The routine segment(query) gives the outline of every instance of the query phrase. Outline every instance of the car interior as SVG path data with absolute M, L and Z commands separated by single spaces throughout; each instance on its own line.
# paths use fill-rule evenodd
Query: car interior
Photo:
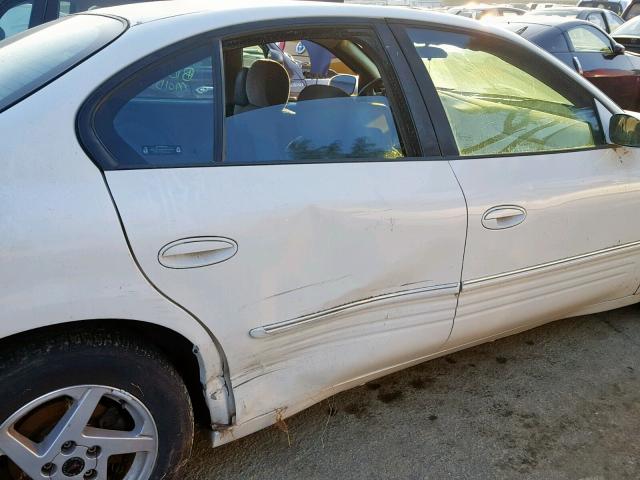
M 274 59 L 266 47 L 264 58 L 254 58 L 249 63 L 243 56 L 247 46 L 245 42 L 234 42 L 224 49 L 226 112 L 225 126 L 226 136 L 226 159 L 231 162 L 246 162 L 310 160 L 337 158 L 370 158 L 378 156 L 389 158 L 403 156 L 381 72 L 362 46 L 351 39 L 315 38 L 299 42 L 314 47 L 314 52 L 325 52 L 325 65 L 319 69 L 314 64 L 314 53 L 310 52 L 310 65 L 297 64 L 291 57 Z M 338 74 L 329 67 L 335 58 L 355 75 Z M 300 80 L 300 75 L 292 70 L 310 68 L 313 72 L 303 71 L 303 87 L 293 85 L 295 80 Z M 279 37 L 275 44 L 283 44 Z

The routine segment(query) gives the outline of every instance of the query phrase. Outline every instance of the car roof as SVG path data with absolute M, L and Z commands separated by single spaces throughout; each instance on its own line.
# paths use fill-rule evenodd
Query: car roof
M 129 4 L 90 10 L 85 14 L 109 14 L 125 18 L 132 26 L 168 18 L 187 15 L 212 15 L 224 13 L 227 25 L 250 23 L 248 22 L 303 17 L 330 17 L 334 16 L 364 18 L 387 18 L 411 20 L 436 21 L 449 20 L 443 23 L 458 24 L 464 21 L 464 26 L 469 27 L 468 19 L 459 19 L 445 13 L 433 12 L 416 8 L 370 5 L 345 4 L 319 1 L 279 0 L 240 0 L 231 2 L 227 0 L 164 0 Z

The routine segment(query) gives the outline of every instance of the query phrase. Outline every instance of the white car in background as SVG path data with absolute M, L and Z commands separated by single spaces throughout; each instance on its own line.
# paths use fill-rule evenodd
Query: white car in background
M 178 2 L 121 6 L 70 16 L 0 42 L 0 129 L 3 133 L 0 177 L 0 478 L 140 480 L 171 478 L 190 453 L 195 418 L 211 426 L 213 446 L 222 445 L 280 421 L 333 394 L 419 362 L 559 319 L 636 303 L 640 279 L 640 134 L 637 114 L 626 113 L 576 73 L 520 37 L 463 18 L 406 9 L 308 3 Z M 291 101 L 289 74 L 279 62 L 263 57 L 243 66 L 243 48 L 302 38 L 321 44 L 357 76 L 358 91 L 351 94 L 333 85 L 308 85 Z

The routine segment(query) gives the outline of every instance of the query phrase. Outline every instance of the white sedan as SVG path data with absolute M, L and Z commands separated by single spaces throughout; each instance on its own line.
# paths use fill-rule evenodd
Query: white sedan
M 453 16 L 404 9 L 323 4 L 214 2 L 207 0 L 128 5 L 70 16 L 0 42 L 0 306 L 0 478 L 140 480 L 170 478 L 189 455 L 195 419 L 212 426 L 212 446 L 221 445 L 280 421 L 333 394 L 419 362 L 562 318 L 640 302 L 640 161 L 638 116 L 626 112 L 570 69 L 516 35 Z M 289 74 L 264 45 L 302 39 L 322 45 L 353 74 L 291 94 Z

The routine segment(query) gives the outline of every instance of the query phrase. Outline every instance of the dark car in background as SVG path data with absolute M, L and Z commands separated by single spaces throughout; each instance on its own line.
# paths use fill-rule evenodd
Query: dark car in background
M 618 29 L 613 36 L 614 40 L 624 46 L 628 51 L 640 54 L 640 16 L 631 19 Z
M 640 0 L 631 0 L 630 4 L 627 6 L 621 16 L 626 21 L 627 21 L 640 15 Z
M 552 8 L 532 11 L 527 15 L 544 16 L 558 16 L 570 19 L 576 19 L 588 21 L 598 26 L 609 33 L 613 32 L 624 23 L 623 19 L 610 10 L 602 8 L 564 7 L 556 7 Z
M 589 22 L 578 20 L 569 20 L 559 17 L 539 17 L 530 15 L 511 21 L 503 21 L 501 25 L 544 49 L 575 70 L 604 92 L 624 109 L 640 111 L 640 56 L 626 53 L 624 46 L 618 43 L 602 30 Z
M 624 11 L 631 2 L 628 0 L 580 0 L 577 4 L 578 7 L 596 8 L 600 8 L 605 9 L 612 11 L 618 15 L 622 15 Z

